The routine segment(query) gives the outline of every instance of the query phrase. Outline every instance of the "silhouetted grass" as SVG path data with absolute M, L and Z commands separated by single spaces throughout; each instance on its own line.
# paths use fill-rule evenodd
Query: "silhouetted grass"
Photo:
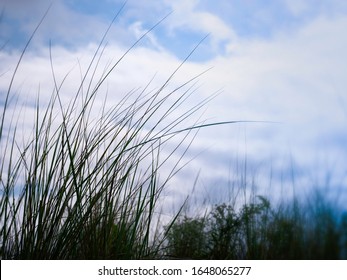
M 316 192 L 306 201 L 298 201 L 296 197 L 291 202 L 283 202 L 277 206 L 272 206 L 269 200 L 259 195 L 256 201 L 245 202 L 241 208 L 236 208 L 235 204 L 231 205 L 223 204 L 217 205 L 203 217 L 185 217 L 178 219 L 170 229 L 166 246 L 167 257 L 171 258 L 208 259 L 290 259 L 347 259 L 347 245 L 347 223 L 346 214 L 341 213 L 334 204 L 330 203 L 325 197 Z
M 201 101 L 177 116 L 180 107 L 191 94 L 192 83 L 198 76 L 170 91 L 168 85 L 185 61 L 178 67 L 156 91 L 149 91 L 147 85 L 142 92 L 130 92 L 111 108 L 104 102 L 101 108 L 95 106 L 95 100 L 99 97 L 101 87 L 117 66 L 144 36 L 153 29 L 156 25 L 131 46 L 120 58 L 97 78 L 96 74 L 104 49 L 104 41 L 109 29 L 105 33 L 86 70 L 81 76 L 81 80 L 76 82 L 78 90 L 68 104 L 62 102 L 62 90 L 66 76 L 60 84 L 56 79 L 52 54 L 50 59 L 54 90 L 47 106 L 43 110 L 37 98 L 31 135 L 18 133 L 18 121 L 8 111 L 13 94 L 12 89 L 16 75 L 26 51 L 42 20 L 32 35 L 21 54 L 12 75 L 2 107 L 0 134 L 1 151 L 0 156 L 0 186 L 1 190 L 0 207 L 0 258 L 5 259 L 139 259 L 156 257 L 166 236 L 166 231 L 151 233 L 158 218 L 157 203 L 168 181 L 179 171 L 181 156 L 173 166 L 168 176 L 159 178 L 160 171 L 165 163 L 182 147 L 184 155 L 194 137 L 191 132 L 200 128 L 217 124 L 194 123 L 190 126 L 182 127 L 182 123 L 188 120 L 208 102 L 213 96 Z M 162 155 L 163 148 L 168 141 L 175 145 L 170 151 L 166 151 L 167 156 Z

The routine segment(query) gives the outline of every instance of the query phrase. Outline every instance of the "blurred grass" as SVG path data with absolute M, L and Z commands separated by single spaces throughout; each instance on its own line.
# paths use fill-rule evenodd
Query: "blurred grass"
M 274 207 L 266 197 L 256 196 L 251 200 L 245 203 L 240 207 L 223 203 L 215 206 L 212 210 L 203 217 L 184 217 L 177 220 L 168 233 L 167 252 L 167 257 L 171 258 L 186 259 L 239 259 L 264 260 L 269 259 L 282 260 L 334 260 L 347 258 L 347 226 L 346 213 L 338 210 L 336 206 L 315 190 L 307 201 L 294 198 L 292 202 L 283 202 Z

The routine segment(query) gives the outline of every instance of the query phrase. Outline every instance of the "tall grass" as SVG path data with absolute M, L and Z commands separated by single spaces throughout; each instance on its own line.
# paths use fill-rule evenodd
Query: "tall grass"
M 51 96 L 47 106 L 42 108 L 39 97 L 36 101 L 35 112 L 31 134 L 21 135 L 18 125 L 20 120 L 9 114 L 10 100 L 14 97 L 12 88 L 25 53 L 36 31 L 43 22 L 39 23 L 21 54 L 12 75 L 2 107 L 0 133 L 0 192 L 0 258 L 5 259 L 132 259 L 153 258 L 157 256 L 168 231 L 152 232 L 157 218 L 157 205 L 163 190 L 171 178 L 179 171 L 182 157 L 194 138 L 194 130 L 214 124 L 193 123 L 182 128 L 182 123 L 194 116 L 213 96 L 203 100 L 174 118 L 172 117 L 192 93 L 192 86 L 197 76 L 171 91 L 168 86 L 185 61 L 166 80 L 159 89 L 150 92 L 148 84 L 142 91 L 130 91 L 116 104 L 110 108 L 105 99 L 101 109 L 95 105 L 103 85 L 109 76 L 126 56 L 147 33 L 132 45 L 117 62 L 112 65 L 98 77 L 96 73 L 105 47 L 104 41 L 109 30 L 104 35 L 77 87 L 78 89 L 68 104 L 62 102 L 63 86 L 68 75 L 59 83 L 55 73 L 53 55 L 50 55 L 51 71 L 54 82 Z M 183 152 L 166 177 L 159 176 L 164 164 L 182 147 Z M 163 157 L 163 150 L 167 142 L 174 143 L 174 148 Z M 95 109 L 100 113 L 95 119 Z M 14 110 L 20 112 L 18 107 Z

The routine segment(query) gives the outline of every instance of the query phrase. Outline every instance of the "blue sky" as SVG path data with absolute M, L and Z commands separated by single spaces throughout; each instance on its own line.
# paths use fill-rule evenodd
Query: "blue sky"
M 140 36 L 164 17 L 170 15 L 138 45 L 127 57 L 125 63 L 121 64 L 116 75 L 110 77 L 109 85 L 126 92 L 135 86 L 143 86 L 157 73 L 156 80 L 159 85 L 190 52 L 205 35 L 210 35 L 198 48 L 176 77 L 175 83 L 179 84 L 213 66 L 199 81 L 196 98 L 204 98 L 217 91 L 222 90 L 221 94 L 208 105 L 204 118 L 210 121 L 239 120 L 274 121 L 278 124 L 254 123 L 217 127 L 199 132 L 188 156 L 193 157 L 202 152 L 173 182 L 186 189 L 190 187 L 196 175 L 200 170 L 199 184 L 202 188 L 227 187 L 235 172 L 235 164 L 247 158 L 248 167 L 261 185 L 270 185 L 269 181 L 274 180 L 284 188 L 291 183 L 290 171 L 295 170 L 297 187 L 316 184 L 331 185 L 337 189 L 347 185 L 347 78 L 347 36 L 347 2 L 343 0 L 271 0 L 267 1 L 247 0 L 220 0 L 216 1 L 198 0 L 154 0 L 136 1 L 128 0 L 108 35 L 108 59 L 116 59 Z M 14 88 L 28 99 L 36 94 L 38 85 L 44 91 L 51 92 L 51 75 L 49 70 L 48 47 L 51 41 L 57 74 L 62 76 L 78 62 L 87 62 L 107 27 L 124 2 L 117 0 L 94 1 L 90 0 L 56 0 L 31 45 L 16 79 Z M 35 27 L 51 2 L 44 0 L 1 0 L 0 7 L 3 11 L 0 24 L 0 86 L 1 96 L 5 92 L 18 55 Z M 110 102 L 117 102 L 117 98 L 112 96 Z M 44 102 L 48 95 L 39 98 Z M 67 83 L 67 90 L 74 88 Z
M 209 1 L 164 1 L 147 0 L 143 1 L 128 1 L 114 28 L 122 34 L 116 38 L 118 42 L 128 42 L 139 32 L 151 27 L 170 12 L 174 13 L 151 34 L 157 38 L 156 43 L 175 54 L 183 58 L 191 47 L 207 34 L 211 34 L 207 43 L 201 47 L 199 59 L 210 58 L 217 55 L 225 54 L 227 45 L 237 40 L 271 39 L 279 34 L 295 32 L 306 24 L 320 17 L 332 18 L 343 17 L 347 11 L 347 5 L 341 0 L 326 1 L 300 0 L 280 0 L 258 1 L 252 0 L 244 1 L 240 0 L 215 2 Z M 99 39 L 101 28 L 105 28 L 126 1 L 116 0 L 93 1 L 89 0 L 55 0 L 44 29 L 44 35 L 46 39 L 51 39 L 56 43 L 79 45 Z M 9 43 L 13 46 L 19 46 L 18 40 L 25 40 L 37 22 L 48 7 L 52 1 L 36 0 L 29 1 L 23 0 L 3 0 L 2 39 L 6 40 L 10 38 Z M 132 32 L 125 32 L 130 28 Z

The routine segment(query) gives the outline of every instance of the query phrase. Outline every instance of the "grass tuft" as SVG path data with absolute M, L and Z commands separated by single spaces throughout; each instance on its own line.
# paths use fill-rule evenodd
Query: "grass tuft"
M 177 111 L 192 93 L 195 81 L 199 75 L 170 91 L 168 85 L 195 49 L 187 57 L 156 91 L 148 91 L 149 84 L 143 91 L 131 91 L 111 108 L 104 99 L 100 114 L 95 119 L 95 111 L 101 109 L 95 105 L 103 85 L 130 51 L 165 18 L 158 22 L 126 51 L 117 62 L 109 66 L 98 78 L 96 74 L 106 46 L 104 42 L 111 26 L 117 18 L 117 14 L 102 38 L 85 72 L 81 72 L 81 78 L 73 98 L 67 104 L 63 99 L 63 87 L 69 73 L 59 82 L 55 72 L 52 52 L 50 47 L 50 59 L 54 90 L 46 107 L 42 108 L 38 97 L 35 104 L 35 114 L 30 135 L 18 133 L 18 120 L 8 115 L 13 85 L 19 68 L 30 43 L 45 17 L 47 12 L 34 31 L 21 53 L 9 83 L 1 114 L 0 139 L 1 150 L 0 157 L 0 255 L 1 259 L 136 259 L 153 258 L 157 256 L 167 232 L 155 233 L 155 241 L 152 232 L 158 210 L 157 205 L 162 192 L 168 182 L 180 169 L 180 161 L 194 138 L 193 130 L 220 124 L 195 123 L 182 128 L 182 124 L 202 108 L 213 96 L 203 100 L 177 116 Z M 164 164 L 185 145 L 183 152 L 166 178 L 160 177 Z M 169 142 L 175 147 L 164 157 L 162 152 Z M 176 215 L 169 226 L 173 225 Z

